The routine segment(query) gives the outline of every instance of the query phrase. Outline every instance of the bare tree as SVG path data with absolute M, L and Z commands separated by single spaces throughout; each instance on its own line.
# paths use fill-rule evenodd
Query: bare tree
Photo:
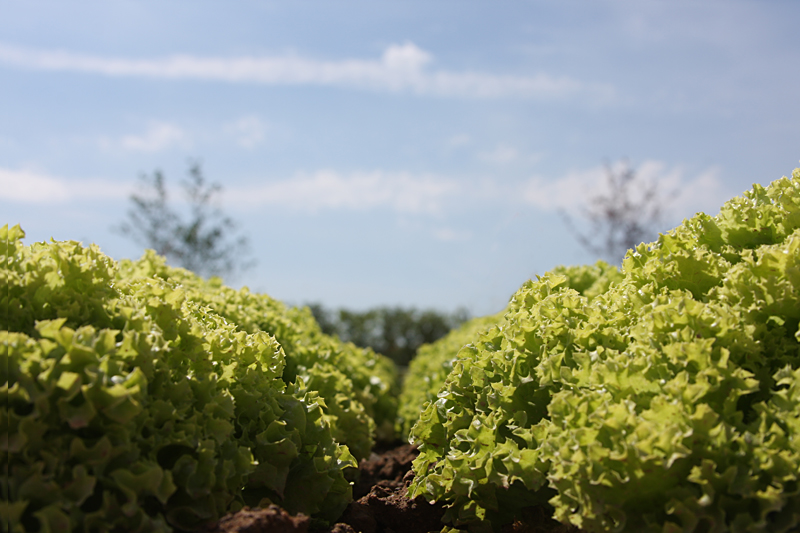
M 615 170 L 609 163 L 605 164 L 606 175 L 605 188 L 602 192 L 590 198 L 588 204 L 583 211 L 584 217 L 588 220 L 590 228 L 588 232 L 584 233 L 578 230 L 572 218 L 563 209 L 560 213 L 571 231 L 586 250 L 613 263 L 620 262 L 628 250 L 647 240 L 655 237 L 662 224 L 664 203 L 675 194 L 663 195 L 656 182 L 645 181 L 638 176 L 627 160 L 622 160 L 619 170 Z
M 132 208 L 128 212 L 127 220 L 112 229 L 155 251 L 177 265 L 188 269 L 204 277 L 211 276 L 235 275 L 252 266 L 255 262 L 249 259 L 249 246 L 246 236 L 236 236 L 237 224 L 229 217 L 222 213 L 217 201 L 222 189 L 218 183 L 209 183 L 204 177 L 199 163 L 191 162 L 187 179 L 181 183 L 188 206 L 188 217 L 183 216 L 170 205 L 163 172 L 156 170 L 151 177 L 146 174 L 140 175 L 143 192 L 131 195 Z

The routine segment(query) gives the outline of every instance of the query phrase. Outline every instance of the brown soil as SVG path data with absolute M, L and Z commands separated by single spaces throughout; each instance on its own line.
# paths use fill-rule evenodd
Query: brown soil
M 294 517 L 276 505 L 270 505 L 269 507 L 252 509 L 245 507 L 237 513 L 230 514 L 223 517 L 215 527 L 209 529 L 209 533 L 307 533 L 310 521 L 307 516 L 300 514 Z
M 387 487 L 399 488 L 403 483 L 403 478 L 411 469 L 411 464 L 418 454 L 417 450 L 412 445 L 401 443 L 396 443 L 392 445 L 376 448 L 367 459 L 362 459 L 359 465 L 360 476 L 354 487 L 353 496 L 356 501 L 367 495 L 375 484 L 381 483 Z
M 445 512 L 441 504 L 431 504 L 422 498 L 411 500 L 405 495 L 413 477 L 411 463 L 418 453 L 415 448 L 407 444 L 395 443 L 394 446 L 378 449 L 359 464 L 359 480 L 354 486 L 354 501 L 347 508 L 337 524 L 328 529 L 319 531 L 310 518 L 301 514 L 293 517 L 276 505 L 261 509 L 245 508 L 238 512 L 225 516 L 215 526 L 208 529 L 208 533 L 418 533 L 439 532 L 443 526 L 441 518 Z M 520 520 L 503 528 L 503 533 L 571 533 L 579 530 L 556 523 L 540 509 L 526 509 Z
M 328 530 L 314 533 L 426 533 L 441 530 L 444 511 L 441 505 L 432 505 L 423 499 L 410 500 L 405 496 L 413 475 L 411 464 L 418 451 L 408 444 L 396 443 L 391 447 L 375 450 L 368 459 L 362 460 L 359 466 L 359 478 L 354 487 L 354 500 L 348 507 L 338 523 Z M 309 517 L 299 514 L 293 517 L 278 506 L 272 505 L 266 508 L 251 509 L 247 508 L 224 517 L 214 526 L 208 529 L 208 533 L 308 533 L 314 525 Z

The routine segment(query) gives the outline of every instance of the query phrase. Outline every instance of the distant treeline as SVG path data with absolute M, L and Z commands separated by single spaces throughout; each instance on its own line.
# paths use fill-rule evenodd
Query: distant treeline
M 325 334 L 338 336 L 341 340 L 352 342 L 358 346 L 371 348 L 375 351 L 388 357 L 400 366 L 407 366 L 421 345 L 434 342 L 470 318 L 467 310 L 459 309 L 452 313 L 445 313 L 433 310 L 420 310 L 413 308 L 389 307 L 378 307 L 361 312 L 344 309 L 333 310 L 324 308 L 321 304 L 307 304 Z

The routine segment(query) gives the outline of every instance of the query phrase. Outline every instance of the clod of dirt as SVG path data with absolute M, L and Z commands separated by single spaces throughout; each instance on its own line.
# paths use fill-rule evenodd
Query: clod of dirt
M 378 481 L 367 494 L 349 506 L 339 521 L 351 525 L 355 531 L 362 533 L 425 533 L 441 530 L 443 525 L 441 519 L 445 511 L 441 504 L 430 504 L 423 498 L 409 499 L 406 494 L 414 474 L 410 469 L 399 482 L 395 479 Z
M 414 474 L 410 465 L 419 452 L 407 443 L 372 454 L 368 459 L 361 460 L 359 480 L 354 487 L 355 500 L 348 506 L 338 523 L 320 533 L 424 533 L 441 531 L 443 525 L 441 521 L 444 511 L 442 504 L 431 505 L 423 498 L 411 500 L 406 495 Z M 301 514 L 293 517 L 278 506 L 272 505 L 263 509 L 244 508 L 240 512 L 224 516 L 208 533 L 307 533 L 315 524 L 307 517 Z
M 411 464 L 418 454 L 417 449 L 412 445 L 400 443 L 395 446 L 382 451 L 372 452 L 368 459 L 362 459 L 359 465 L 360 477 L 353 490 L 353 497 L 357 500 L 368 494 L 373 486 L 380 482 L 384 482 L 384 486 L 400 487 L 404 476 L 411 470 Z
M 275 505 L 271 505 L 265 508 L 258 508 L 252 509 L 245 507 L 237 513 L 227 515 L 220 520 L 216 526 L 208 530 L 208 533 L 307 533 L 310 522 L 310 518 L 300 513 L 294 517 L 281 508 Z M 345 530 L 335 533 L 350 533 Z

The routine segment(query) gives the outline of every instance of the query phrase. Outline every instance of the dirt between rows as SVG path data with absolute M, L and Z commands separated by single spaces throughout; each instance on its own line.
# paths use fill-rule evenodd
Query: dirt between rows
M 410 465 L 419 452 L 409 444 L 395 443 L 375 450 L 368 459 L 363 459 L 359 464 L 360 475 L 353 492 L 354 500 L 347 508 L 338 523 L 329 528 L 320 528 L 307 516 L 300 514 L 293 516 L 274 504 L 266 508 L 245 508 L 238 512 L 225 516 L 214 526 L 208 529 L 206 533 L 420 533 L 439 532 L 444 525 L 441 521 L 444 511 L 442 504 L 431 504 L 421 497 L 411 500 L 405 495 L 414 475 Z M 578 529 L 558 523 L 549 517 L 543 509 L 533 508 L 525 510 L 519 520 L 504 527 L 503 533 L 580 533 Z

